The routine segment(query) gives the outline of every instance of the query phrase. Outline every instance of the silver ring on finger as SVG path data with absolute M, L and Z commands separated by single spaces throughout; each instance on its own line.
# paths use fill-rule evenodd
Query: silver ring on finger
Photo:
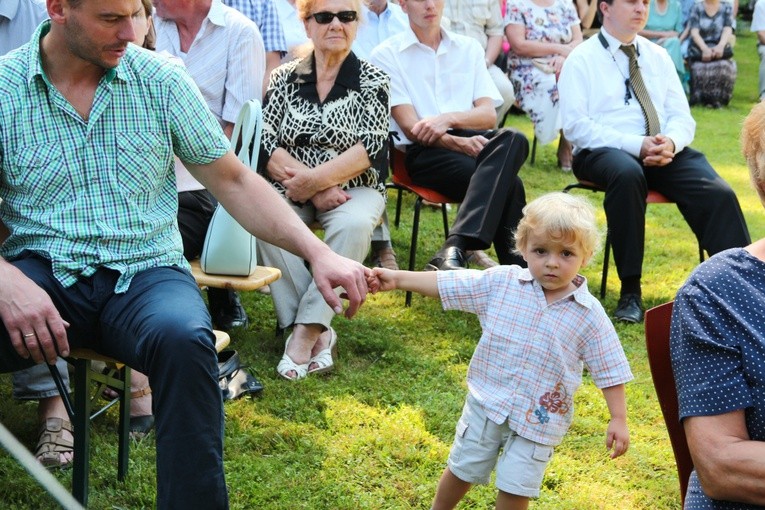
M 31 333 L 23 334 L 24 339 L 25 338 L 34 337 L 36 336 L 36 333 L 33 332 Z

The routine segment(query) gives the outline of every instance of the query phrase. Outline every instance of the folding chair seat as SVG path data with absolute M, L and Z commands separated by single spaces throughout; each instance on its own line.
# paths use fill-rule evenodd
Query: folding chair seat
M 600 294 L 601 299 L 605 298 L 606 293 L 611 247 L 610 231 L 607 231 L 605 242 Z M 588 190 L 592 192 L 601 192 L 605 193 L 605 188 L 589 181 L 581 180 L 577 182 L 570 184 L 562 190 L 566 193 L 573 189 L 581 189 Z M 646 204 L 668 204 L 675 203 L 659 192 L 654 190 L 649 190 L 646 199 Z M 697 237 L 699 258 L 699 262 L 703 262 L 705 257 L 703 248 L 700 241 Z
M 664 420 L 666 424 L 677 467 L 681 497 L 681 502 L 684 503 L 690 475 L 693 469 L 693 464 L 683 426 L 679 419 L 677 394 L 670 356 L 670 327 L 673 302 L 669 302 L 650 309 L 645 314 L 645 331 L 648 359 L 652 377 Z

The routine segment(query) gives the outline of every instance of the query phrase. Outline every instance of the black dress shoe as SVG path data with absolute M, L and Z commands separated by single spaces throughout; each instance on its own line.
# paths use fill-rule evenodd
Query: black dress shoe
M 208 291 L 208 299 L 211 317 L 216 329 L 227 331 L 236 328 L 248 326 L 248 318 L 237 293 L 227 289 L 210 288 Z
M 638 294 L 631 293 L 620 296 L 614 316 L 616 320 L 629 323 L 640 323 L 643 319 L 643 312 L 641 296 Z
M 467 268 L 467 258 L 466 254 L 462 249 L 455 247 L 447 247 L 438 251 L 425 268 L 426 271 L 449 270 L 459 270 Z

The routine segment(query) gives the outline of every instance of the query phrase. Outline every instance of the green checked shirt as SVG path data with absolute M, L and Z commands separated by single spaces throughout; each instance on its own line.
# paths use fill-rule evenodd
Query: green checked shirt
M 97 88 L 88 122 L 83 119 L 44 75 L 38 43 L 51 26 L 48 21 L 39 27 L 29 43 L 0 59 L 0 216 L 12 233 L 0 250 L 0 255 L 12 259 L 26 249 L 51 260 L 55 277 L 65 286 L 73 285 L 79 277 L 89 277 L 102 266 L 122 273 L 114 292 L 125 292 L 134 274 L 152 267 L 177 265 L 187 267 L 177 226 L 177 197 L 173 160 L 174 152 L 184 163 L 208 164 L 223 156 L 231 146 L 190 77 L 181 67 L 131 44 L 117 68 L 106 71 Z

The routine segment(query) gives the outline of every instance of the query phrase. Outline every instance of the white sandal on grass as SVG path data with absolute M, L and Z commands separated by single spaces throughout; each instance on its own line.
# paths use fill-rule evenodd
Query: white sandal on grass
M 287 349 L 289 344 L 292 339 L 292 334 L 290 334 L 285 343 L 285 351 L 276 369 L 278 374 L 285 379 L 294 381 L 305 378 L 308 372 L 309 363 L 301 364 L 297 364 L 291 359 L 287 353 Z M 291 371 L 294 371 L 296 375 L 293 377 L 287 374 Z
M 335 361 L 337 354 L 337 335 L 334 329 L 330 327 L 328 330 L 330 337 L 328 347 L 322 350 L 316 355 L 311 358 L 308 365 L 315 364 L 317 368 L 308 369 L 308 374 L 319 374 L 328 372 L 334 369 Z

